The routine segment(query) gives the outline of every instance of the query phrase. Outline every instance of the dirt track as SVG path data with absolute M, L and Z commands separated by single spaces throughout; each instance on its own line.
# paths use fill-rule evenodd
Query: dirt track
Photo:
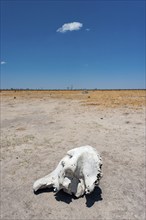
M 144 194 L 145 190 L 145 120 L 145 101 L 146 95 L 145 91 L 104 91 L 88 92 L 79 91 L 63 92 L 49 92 L 13 91 L 9 92 L 3 91 L 1 94 L 1 195 L 1 219 L 35 219 L 39 220 L 44 219 L 86 219 L 103 220 L 114 219 L 145 220 L 145 214 L 144 210 L 145 204 Z M 101 154 L 103 161 L 103 176 L 99 187 L 91 195 L 76 199 L 62 192 L 56 195 L 50 190 L 42 191 L 36 195 L 32 192 L 32 186 L 35 180 L 51 172 L 69 149 L 87 144 L 96 148 Z

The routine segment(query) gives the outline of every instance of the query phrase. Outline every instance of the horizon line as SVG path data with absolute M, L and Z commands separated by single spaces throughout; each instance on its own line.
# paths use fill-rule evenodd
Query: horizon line
M 17 89 L 19 88 L 7 88 L 9 89 L 5 88 L 7 89 L 0 89 L 0 91 L 84 91 L 82 90 L 86 91 L 84 90 L 89 91 L 107 91 L 105 90 L 111 91 L 118 90 L 116 91 L 123 90 L 146 90 L 146 88 L 136 88 L 128 89 L 130 88 L 122 89 L 110 89 L 112 88 L 108 89 L 97 89 L 99 88 L 91 89 L 82 88 L 78 89 L 54 89 L 56 88 L 52 89 L 35 89 L 23 88 Z

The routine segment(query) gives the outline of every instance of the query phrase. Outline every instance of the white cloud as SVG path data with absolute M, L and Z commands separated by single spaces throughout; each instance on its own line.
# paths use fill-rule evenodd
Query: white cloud
M 86 28 L 86 31 L 90 31 L 90 29 L 88 28 Z
M 72 31 L 79 30 L 82 28 L 83 24 L 79 22 L 73 22 L 69 23 L 65 23 L 64 25 L 61 25 L 63 26 L 58 29 L 57 28 L 57 32 L 64 33 L 68 31 Z
M 6 62 L 5 61 L 1 61 L 1 65 L 6 64 Z

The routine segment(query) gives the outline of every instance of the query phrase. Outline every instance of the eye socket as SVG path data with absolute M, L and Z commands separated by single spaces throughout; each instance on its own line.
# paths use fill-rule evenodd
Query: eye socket
M 96 186 L 98 184 L 98 180 L 97 180 L 94 182 Z

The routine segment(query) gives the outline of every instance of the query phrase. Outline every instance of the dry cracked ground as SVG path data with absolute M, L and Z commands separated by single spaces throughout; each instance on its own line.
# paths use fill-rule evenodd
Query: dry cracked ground
M 28 220 L 67 219 L 118 220 L 124 219 L 133 220 L 145 220 L 145 124 L 146 120 L 145 111 L 145 101 L 146 95 L 145 91 L 68 91 L 64 92 L 58 91 L 50 91 L 46 92 L 36 91 L 1 91 L 1 196 L 1 220 L 23 219 Z M 43 190 L 36 194 L 33 193 L 32 186 L 35 180 L 48 174 L 56 167 L 61 158 L 65 155 L 67 151 L 75 147 L 83 146 L 84 145 L 90 145 L 96 148 L 101 154 L 103 161 L 103 177 L 98 188 L 91 194 L 77 199 L 61 191 L 55 195 L 52 189 L 48 190 Z

